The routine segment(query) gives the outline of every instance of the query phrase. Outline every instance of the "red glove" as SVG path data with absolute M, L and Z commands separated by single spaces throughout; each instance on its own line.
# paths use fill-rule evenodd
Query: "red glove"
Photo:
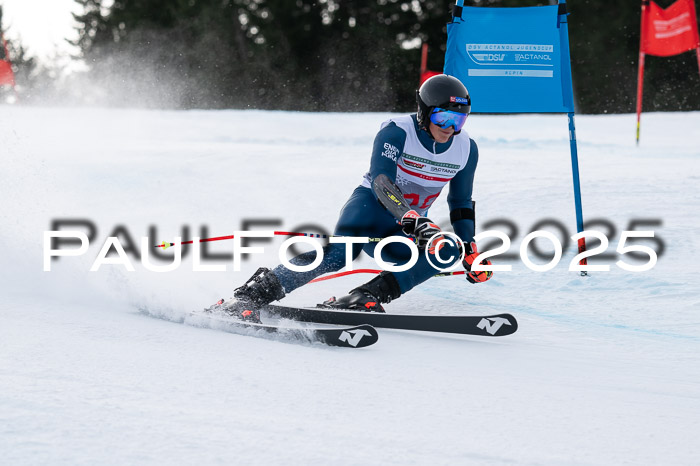
M 484 282 L 490 279 L 493 273 L 492 271 L 471 271 L 474 261 L 478 254 L 476 242 L 467 243 L 463 243 L 465 250 L 465 256 L 462 264 L 467 272 L 466 279 L 471 283 L 477 283 Z M 482 265 L 491 265 L 491 263 L 488 259 L 484 259 L 479 263 Z
M 419 249 L 424 249 L 428 244 L 429 239 L 435 235 L 441 232 L 440 227 L 429 219 L 430 218 L 420 216 L 414 209 L 404 214 L 400 222 L 400 223 L 404 232 L 408 235 L 415 237 L 417 245 Z M 435 242 L 441 239 L 443 235 L 435 236 Z M 434 254 L 434 247 L 430 246 L 429 253 Z M 444 245 L 444 243 L 440 245 L 440 250 Z

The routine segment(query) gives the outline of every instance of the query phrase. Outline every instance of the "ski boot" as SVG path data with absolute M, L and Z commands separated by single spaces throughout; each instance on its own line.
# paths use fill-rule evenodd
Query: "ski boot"
M 226 313 L 243 321 L 257 323 L 261 323 L 259 308 L 264 306 L 273 301 L 281 299 L 285 296 L 285 292 L 278 279 L 268 268 L 259 268 L 245 284 L 234 290 L 234 297 L 228 301 L 221 300 L 214 306 Z
M 338 299 L 332 297 L 319 306 L 334 309 L 341 309 L 368 312 L 385 312 L 382 303 L 388 303 L 393 299 L 398 298 L 401 294 L 399 285 L 392 273 L 384 271 L 367 283 L 356 288 L 350 291 L 349 294 Z

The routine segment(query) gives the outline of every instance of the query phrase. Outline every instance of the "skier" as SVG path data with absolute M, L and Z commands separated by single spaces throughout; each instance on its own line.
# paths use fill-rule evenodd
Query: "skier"
M 426 246 L 432 254 L 442 229 L 427 217 L 428 210 L 445 185 L 449 184 L 448 203 L 451 223 L 457 236 L 462 240 L 461 244 L 441 242 L 440 258 L 455 258 L 443 268 L 452 265 L 464 255 L 462 263 L 467 272 L 466 277 L 470 283 L 480 283 L 490 279 L 492 272 L 472 271 L 472 265 L 478 253 L 474 240 L 475 228 L 474 203 L 471 199 L 474 175 L 478 159 L 478 146 L 462 129 L 471 109 L 471 100 L 466 88 L 457 78 L 442 74 L 427 79 L 417 92 L 417 113 L 391 119 L 383 123 L 375 139 L 369 169 L 341 211 L 334 235 L 374 237 L 409 236 L 414 238 L 421 253 L 417 263 L 407 271 L 395 273 L 384 271 L 368 282 L 354 289 L 339 299 L 331 298 L 323 304 L 332 308 L 384 312 L 382 305 L 396 299 L 438 272 L 423 254 Z M 337 271 L 345 265 L 345 244 L 330 243 L 323 249 L 324 257 L 319 266 L 309 272 L 294 272 L 281 265 L 272 270 L 261 268 L 243 285 L 235 290 L 233 299 L 225 303 L 219 302 L 226 311 L 245 320 L 259 321 L 259 315 L 256 309 L 282 298 L 287 294 L 323 274 Z M 381 205 L 371 185 L 381 173 L 397 185 L 412 210 L 397 219 Z M 383 259 L 405 264 L 410 257 L 410 250 L 405 244 L 391 243 L 383 249 Z M 353 261 L 363 250 L 374 258 L 375 243 L 351 244 Z M 292 264 L 302 266 L 314 262 L 316 251 L 299 254 L 291 260 Z M 482 264 L 491 264 L 487 259 Z

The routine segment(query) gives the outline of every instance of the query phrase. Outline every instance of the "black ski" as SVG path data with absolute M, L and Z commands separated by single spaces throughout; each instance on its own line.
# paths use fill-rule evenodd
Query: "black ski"
M 517 330 L 518 326 L 516 319 L 510 314 L 501 314 L 486 316 L 461 316 L 392 314 L 369 312 L 359 312 L 318 308 L 295 308 L 270 305 L 262 310 L 272 315 L 304 322 L 311 322 L 341 325 L 357 325 L 366 324 L 379 328 L 383 328 L 487 336 L 503 336 L 512 334 Z
M 330 346 L 357 348 L 366 347 L 378 342 L 378 333 L 371 325 L 363 324 L 333 328 L 315 327 L 289 327 L 271 324 L 247 322 L 213 313 L 195 312 L 185 319 L 186 323 L 197 326 L 257 337 L 269 337 L 285 341 L 318 342 Z

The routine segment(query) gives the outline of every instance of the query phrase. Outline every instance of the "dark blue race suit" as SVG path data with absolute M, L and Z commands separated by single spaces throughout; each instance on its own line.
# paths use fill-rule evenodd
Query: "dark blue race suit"
M 342 209 L 333 235 L 378 238 L 393 236 L 405 236 L 398 222 L 379 202 L 370 187 L 358 186 Z M 312 271 L 304 272 L 294 272 L 281 265 L 272 270 L 287 293 L 324 274 L 338 271 L 346 265 L 346 245 L 330 243 L 323 248 L 324 256 L 321 264 Z M 398 154 L 402 154 L 407 137 L 404 130 L 392 122 L 378 132 L 374 142 L 369 172 L 369 177 L 373 180 L 380 174 L 384 174 L 395 183 L 397 176 L 397 157 L 393 159 L 386 156 L 384 152 L 388 143 L 398 149 Z M 469 139 L 470 149 L 468 162 L 449 182 L 448 206 L 451 212 L 457 209 L 473 209 L 472 192 L 474 175 L 478 160 L 478 148 L 473 139 Z M 417 263 L 407 271 L 394 273 L 403 294 L 439 272 L 429 263 L 421 248 Z M 391 243 L 381 251 L 383 260 L 399 264 L 406 263 L 410 258 L 410 249 L 405 244 Z M 426 131 L 418 127 L 415 115 L 412 115 L 415 130 L 423 147 L 435 154 L 441 154 L 449 148 L 454 138 L 445 143 L 436 143 Z M 452 221 L 454 231 L 464 242 L 472 242 L 475 232 L 474 219 L 463 218 Z M 352 259 L 357 258 L 363 250 L 373 258 L 377 243 L 352 244 Z M 459 250 L 450 244 L 440 249 L 440 257 L 444 259 L 454 256 L 455 260 L 440 266 L 446 268 L 458 261 Z M 315 250 L 295 256 L 290 262 L 295 265 L 303 266 L 312 263 L 316 257 Z M 427 208 L 422 214 L 427 216 Z

